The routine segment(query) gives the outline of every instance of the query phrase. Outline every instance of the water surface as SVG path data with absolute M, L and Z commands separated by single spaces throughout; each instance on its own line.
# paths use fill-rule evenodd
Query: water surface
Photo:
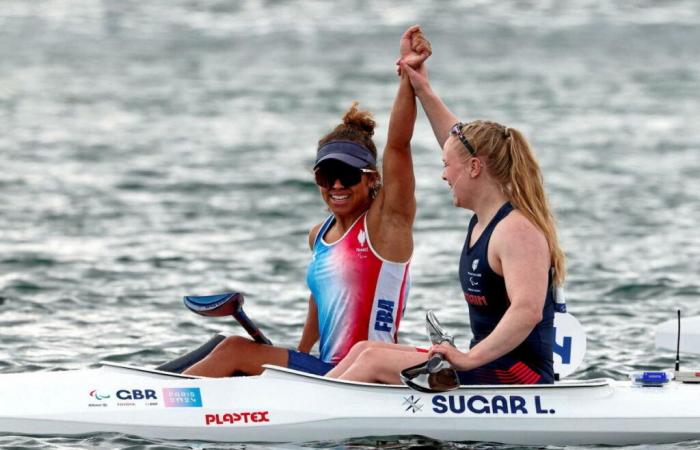
M 310 173 L 317 140 L 333 126 L 354 99 L 377 114 L 377 146 L 383 146 L 397 81 L 393 71 L 399 37 L 408 24 L 421 23 L 432 42 L 431 80 L 446 102 L 462 119 L 489 118 L 520 128 L 530 137 L 539 158 L 568 259 L 568 306 L 588 331 L 588 354 L 576 376 L 624 378 L 631 369 L 671 367 L 674 355 L 653 349 L 653 327 L 681 308 L 687 316 L 700 314 L 700 176 L 700 7 L 696 1 L 612 3 L 592 0 L 507 2 L 349 2 L 91 1 L 5 0 L 0 15 L 0 373 L 93 367 L 101 360 L 154 366 L 195 346 L 219 329 L 236 329 L 226 320 L 197 318 L 182 307 L 181 295 L 236 290 L 246 293 L 248 311 L 275 343 L 294 346 L 300 337 L 308 294 L 304 279 L 309 254 L 306 233 L 327 215 Z M 452 207 L 450 191 L 440 177 L 442 163 L 428 123 L 421 112 L 413 142 L 418 201 L 413 268 L 414 284 L 400 339 L 405 343 L 424 344 L 423 317 L 427 308 L 437 309 L 442 322 L 466 345 L 468 319 L 457 278 L 457 264 L 470 213 Z M 20 448 L 244 448 L 238 445 L 172 442 L 109 434 L 73 438 L 0 436 L 0 446 Z M 512 448 L 500 445 L 426 442 L 417 438 L 380 442 L 364 440 L 248 448 Z M 700 447 L 695 441 L 664 448 Z M 685 364 L 700 367 L 699 358 L 689 356 Z

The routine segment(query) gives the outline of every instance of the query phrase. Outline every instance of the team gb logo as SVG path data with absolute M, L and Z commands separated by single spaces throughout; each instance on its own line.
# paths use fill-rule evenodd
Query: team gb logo
M 474 272 L 477 268 L 479 261 L 479 259 L 475 259 L 474 261 L 473 259 L 472 265 L 472 269 Z

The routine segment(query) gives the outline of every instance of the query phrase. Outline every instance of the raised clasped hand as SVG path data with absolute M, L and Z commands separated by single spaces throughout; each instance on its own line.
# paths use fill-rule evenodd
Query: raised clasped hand
M 425 37 L 419 25 L 415 25 L 408 28 L 401 37 L 400 46 L 400 56 L 397 62 L 397 73 L 401 75 L 401 68 L 400 63 L 407 65 L 414 69 L 418 69 L 423 63 L 432 53 L 430 42 Z

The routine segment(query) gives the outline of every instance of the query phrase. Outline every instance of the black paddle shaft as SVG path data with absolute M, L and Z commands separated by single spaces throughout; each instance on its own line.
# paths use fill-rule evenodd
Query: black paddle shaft
M 243 310 L 241 306 L 233 310 L 233 316 L 246 331 L 255 341 L 259 343 L 268 345 L 272 345 L 272 343 L 262 332 L 257 326 L 246 314 Z

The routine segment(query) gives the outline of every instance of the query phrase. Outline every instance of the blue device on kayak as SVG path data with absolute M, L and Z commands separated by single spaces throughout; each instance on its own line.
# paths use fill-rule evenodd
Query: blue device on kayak
M 203 316 L 218 317 L 232 315 L 256 342 L 263 344 L 272 345 L 271 341 L 267 338 L 257 326 L 245 313 L 242 308 L 245 299 L 241 293 L 233 292 L 221 294 L 202 296 L 186 296 L 183 298 L 185 306 L 192 311 Z
M 636 385 L 647 386 L 662 386 L 668 383 L 671 379 L 668 373 L 663 371 L 644 371 L 642 372 L 636 372 L 631 375 L 632 380 Z

